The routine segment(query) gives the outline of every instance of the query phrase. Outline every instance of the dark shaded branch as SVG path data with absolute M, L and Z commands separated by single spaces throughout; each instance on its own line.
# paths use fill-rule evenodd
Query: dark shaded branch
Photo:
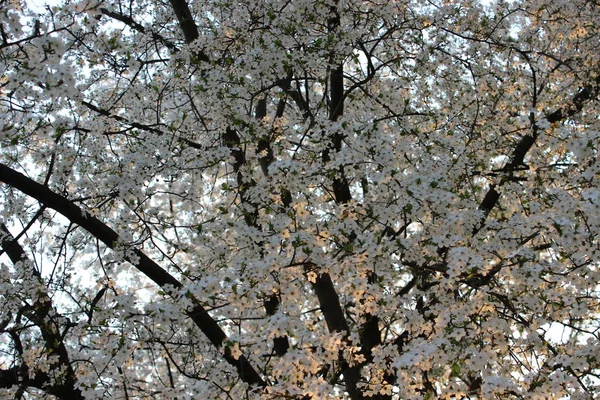
M 600 91 L 600 74 L 592 82 L 581 89 L 573 98 L 570 103 L 546 115 L 545 120 L 552 124 L 560 122 L 581 112 L 586 103 L 596 98 Z M 539 129 L 533 115 L 530 116 L 532 125 L 530 134 L 523 136 L 515 148 L 511 156 L 510 161 L 503 169 L 510 176 L 511 173 L 524 165 L 524 159 L 526 155 L 533 146 L 539 135 Z M 484 215 L 478 225 L 474 227 L 473 234 L 479 232 L 484 225 L 488 215 L 497 204 L 499 200 L 500 196 L 494 183 L 489 189 L 480 205 L 479 210 L 483 211 Z M 504 179 L 500 184 L 505 183 Z
M 84 399 L 83 394 L 76 386 L 76 377 L 69 358 L 68 351 L 64 343 L 57 320 L 58 314 L 52 303 L 51 299 L 45 290 L 40 273 L 31 266 L 31 274 L 40 285 L 38 289 L 38 296 L 34 301 L 33 305 L 25 308 L 23 314 L 39 328 L 49 355 L 58 355 L 58 360 L 51 365 L 53 370 L 63 370 L 61 379 L 55 379 L 45 374 L 37 373 L 29 384 L 29 374 L 18 374 L 27 372 L 27 368 L 20 368 L 13 371 L 19 375 L 22 384 L 40 388 L 60 398 L 69 399 Z M 12 235 L 4 223 L 0 223 L 0 245 L 14 264 L 21 262 L 26 264 L 30 263 L 23 248 Z M 0 380 L 0 387 L 10 387 L 10 380 L 13 376 L 12 372 L 5 375 L 0 372 L 0 378 L 6 377 L 8 381 Z
M 56 193 L 3 164 L 0 164 L 0 181 L 1 181 L 33 198 L 48 207 L 57 211 L 75 224 L 79 225 L 111 249 L 117 249 L 124 243 L 116 232 L 99 220 L 78 207 L 66 198 Z M 123 257 L 150 279 L 175 297 L 178 291 L 183 289 L 183 285 L 174 277 L 138 249 L 134 248 L 128 248 Z M 225 333 L 198 300 L 194 298 L 194 307 L 186 313 L 215 347 L 221 348 L 227 338 Z M 236 367 L 242 380 L 247 383 L 264 387 L 265 383 L 253 367 L 243 355 L 236 360 L 226 348 L 223 356 L 227 362 Z
M 330 73 L 329 79 L 330 91 L 330 100 L 329 121 L 336 121 L 339 117 L 343 115 L 344 107 L 344 101 L 343 68 L 343 64 L 339 63 Z M 339 151 L 341 142 L 335 142 L 334 148 Z
M 20 366 L 15 366 L 7 369 L 0 369 L 0 388 L 8 389 L 15 386 L 36 388 L 42 391 L 52 395 L 59 399 L 72 400 L 70 399 L 85 399 L 78 389 L 73 390 L 65 384 L 51 384 L 55 380 L 47 373 L 37 370 L 33 376 L 26 373 L 27 371 Z
M 137 22 L 131 17 L 111 11 L 105 8 L 100 8 L 101 13 L 109 17 L 124 23 L 132 29 L 144 34 L 148 33 L 147 29 L 142 25 Z M 150 31 L 150 33 L 153 39 L 161 43 L 170 50 L 174 52 L 178 52 L 180 50 L 173 43 L 156 32 Z
M 498 202 L 500 195 L 496 189 L 496 185 L 491 185 L 486 194 L 479 207 L 479 210 L 483 211 L 484 215 L 483 219 L 477 227 L 473 230 L 473 234 L 475 234 L 480 230 L 488 215 Z
M 267 315 L 272 316 L 276 313 L 279 307 L 280 303 L 280 297 L 279 293 L 274 293 L 268 296 L 267 296 L 263 303 Z M 286 354 L 290 346 L 289 341 L 287 336 L 281 336 L 273 339 L 273 343 L 275 352 L 278 356 L 282 356 Z
M 350 330 L 339 301 L 339 297 L 329 274 L 325 273 L 320 273 L 314 264 L 307 264 L 305 267 L 305 273 L 313 272 L 318 275 L 311 284 L 317 296 L 320 308 L 324 316 L 329 332 L 343 332 L 345 341 L 349 335 Z M 351 368 L 340 350 L 339 358 L 341 366 L 339 373 L 344 375 L 344 380 L 346 384 L 346 388 L 352 399 L 356 400 L 365 398 L 360 391 L 357 386 L 360 379 L 360 367 L 356 365 Z
M 169 0 L 170 3 L 177 18 L 186 42 L 188 44 L 199 38 L 199 32 L 192 15 L 186 0 Z
M 259 229 L 258 220 L 258 209 L 256 205 L 252 203 L 248 197 L 248 189 L 256 185 L 252 179 L 249 182 L 244 179 L 244 175 L 241 169 L 246 162 L 245 152 L 242 146 L 240 138 L 236 130 L 228 126 L 222 136 L 223 144 L 229 148 L 231 156 L 233 157 L 234 161 L 232 165 L 236 176 L 240 198 L 240 202 L 251 207 L 251 210 L 243 210 L 244 219 L 247 225 Z
M 345 99 L 344 89 L 343 62 L 337 62 L 334 67 L 329 73 L 329 120 L 333 122 L 337 121 L 344 114 L 344 97 Z M 336 176 L 333 179 L 333 191 L 337 204 L 348 203 L 351 199 L 351 195 L 348 182 L 345 176 L 343 167 L 340 166 Z M 324 163 L 330 162 L 330 151 L 333 150 L 337 152 L 341 150 L 343 138 L 343 133 L 335 131 L 332 135 L 330 147 L 326 148 L 322 154 L 322 159 Z M 330 11 L 330 16 L 327 21 L 328 32 L 334 32 L 339 28 L 340 22 L 340 16 L 336 5 L 332 5 Z M 331 63 L 335 62 L 335 54 L 331 54 Z
M 361 354 L 363 354 L 368 362 L 372 362 L 372 349 L 376 346 L 381 344 L 381 332 L 379 328 L 379 318 L 375 315 L 368 313 L 364 315 L 366 321 L 362 325 L 359 334 L 361 345 Z M 368 280 L 368 284 L 373 285 L 377 284 L 377 277 L 375 273 L 369 271 Z
M 582 111 L 585 104 L 589 101 L 597 98 L 600 90 L 600 74 L 594 80 L 580 90 L 572 99 L 571 104 L 554 111 L 546 116 L 546 120 L 551 123 L 557 123 L 575 115 Z
M 156 128 L 152 125 L 140 124 L 142 123 L 128 121 L 127 119 L 121 116 L 112 114 L 111 112 L 105 109 L 100 108 L 86 101 L 82 101 L 81 104 L 100 115 L 111 118 L 121 123 L 128 125 L 133 128 L 153 133 L 159 136 L 162 136 L 166 134 L 165 132 L 161 130 Z M 203 146 L 197 143 L 185 138 L 177 137 L 176 139 L 180 142 L 198 150 L 206 150 Z
M 21 368 L 18 366 L 7 369 L 0 369 L 0 388 L 10 388 L 14 386 L 22 383 L 22 379 L 20 377 L 21 373 L 20 372 Z M 32 384 L 31 386 L 36 387 Z
M 170 3 L 177 18 L 185 39 L 186 44 L 190 44 L 199 38 L 199 32 L 190 9 L 186 0 L 170 0 Z M 197 59 L 204 62 L 210 62 L 209 57 L 201 50 L 195 52 Z
M 343 65 L 341 62 L 335 69 L 330 72 L 329 83 L 330 91 L 329 120 L 333 122 L 337 121 L 343 114 L 344 98 L 343 75 Z M 333 178 L 332 187 L 335 199 L 338 204 L 348 203 L 352 199 L 349 187 L 350 186 L 345 175 L 343 166 L 340 166 L 336 174 Z M 338 153 L 341 149 L 343 140 L 343 133 L 339 132 L 335 132 L 332 134 L 330 147 L 326 148 L 322 154 L 322 159 L 325 164 L 331 160 L 330 151 L 334 150 Z
M 258 139 L 257 152 L 260 154 L 258 160 L 264 175 L 267 176 L 269 175 L 268 169 L 270 165 L 274 160 L 273 150 L 272 152 L 270 137 L 266 136 L 262 136 Z M 273 293 L 266 296 L 263 301 L 263 305 L 268 316 L 273 316 L 279 308 L 281 302 L 279 293 Z M 273 338 L 273 344 L 275 352 L 280 357 L 286 354 L 290 346 L 288 336 L 286 335 Z M 265 97 L 258 101 L 255 111 L 255 118 L 260 121 L 267 116 L 267 98 Z M 285 104 L 283 99 L 281 99 L 279 105 Z M 276 118 L 281 117 L 276 115 Z M 283 108 L 281 112 L 283 115 Z M 279 106 L 277 112 L 279 112 Z
M 15 264 L 26 259 L 26 254 L 24 250 L 20 244 L 16 240 L 9 231 L 4 223 L 0 223 L 0 246 L 3 252 L 7 254 L 13 264 Z M 33 275 L 39 275 L 38 271 L 33 270 Z
M 259 136 L 257 146 L 258 160 L 261 167 L 262 171 L 265 176 L 269 175 L 268 169 L 270 165 L 274 160 L 274 155 L 271 146 L 271 139 L 268 135 L 264 135 L 260 137 Z M 255 111 L 255 118 L 261 122 L 267 115 L 267 98 L 265 97 L 258 101 Z M 279 103 L 284 102 L 282 98 Z
M 344 332 L 349 333 L 349 327 L 346 320 L 341 306 L 339 302 L 339 298 L 329 274 L 324 273 L 320 274 L 317 268 L 314 264 L 307 264 L 305 267 L 305 273 L 313 272 L 317 274 L 317 278 L 311 283 L 319 302 L 320 308 L 323 314 L 329 331 L 332 332 Z
M 329 274 L 316 272 L 317 276 L 312 286 L 316 294 L 330 332 L 340 332 L 345 331 L 345 339 L 351 333 L 341 306 L 339 297 Z M 329 73 L 329 120 L 334 123 L 344 114 L 344 89 L 343 62 L 335 62 L 336 54 L 330 54 L 331 62 L 335 66 Z M 353 400 L 366 398 L 358 387 L 361 378 L 359 365 L 350 366 L 340 353 L 341 371 L 343 373 L 346 389 Z M 352 199 L 349 183 L 345 175 L 343 166 L 340 166 L 333 178 L 332 187 L 336 203 L 341 204 L 349 203 Z M 362 351 L 369 354 L 380 338 L 371 337 L 376 331 L 376 336 L 380 337 L 377 316 L 366 315 L 367 323 L 360 328 L 365 334 L 361 340 Z M 330 151 L 340 152 L 344 136 L 342 132 L 333 132 L 329 146 L 322 153 L 322 160 L 325 165 L 331 160 Z M 330 15 L 327 21 L 328 32 L 335 33 L 341 23 L 336 1 L 330 8 Z M 353 232 L 350 236 L 351 241 L 357 237 Z
M 241 146 L 240 138 L 237 132 L 234 128 L 228 127 L 225 131 L 222 136 L 224 144 L 230 149 L 230 152 L 234 159 L 233 168 L 236 173 L 240 172 L 241 167 L 245 164 L 246 160 L 244 151 Z

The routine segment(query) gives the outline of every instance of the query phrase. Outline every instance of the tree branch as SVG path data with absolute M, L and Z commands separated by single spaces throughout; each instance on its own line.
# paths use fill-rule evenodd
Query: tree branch
M 190 44 L 199 38 L 199 32 L 186 0 L 170 0 L 170 3 L 177 18 L 185 39 L 186 44 Z M 205 62 L 210 62 L 209 58 L 202 50 L 195 52 L 198 60 Z
M 142 123 L 128 121 L 127 119 L 121 116 L 112 114 L 109 110 L 103 109 L 92 104 L 86 101 L 82 101 L 81 104 L 100 115 L 113 119 L 121 123 L 126 124 L 133 128 L 153 133 L 159 136 L 165 135 L 165 132 L 161 130 L 156 128 L 152 125 L 140 124 Z M 177 137 L 178 141 L 198 150 L 205 150 L 203 146 L 195 142 L 185 138 Z
M 3 164 L 0 164 L 0 181 L 1 181 L 35 199 L 46 206 L 59 212 L 73 223 L 82 227 L 108 247 L 114 249 L 123 244 L 118 234 L 109 227 L 74 204 L 66 198 Z M 179 290 L 183 289 L 183 285 L 175 278 L 138 249 L 130 248 L 124 258 L 150 279 L 169 293 L 172 289 Z M 194 298 L 194 307 L 186 313 L 200 329 L 214 346 L 220 349 L 223 345 L 227 337 L 216 321 L 212 318 L 198 300 Z M 240 356 L 237 361 L 226 348 L 223 356 L 227 362 L 236 367 L 241 378 L 246 383 L 263 387 L 267 385 L 244 356 Z
M 584 106 L 587 102 L 596 98 L 600 91 L 600 74 L 592 82 L 581 89 L 566 106 L 564 106 L 545 116 L 545 120 L 552 124 L 560 122 L 581 112 Z M 512 153 L 510 162 L 503 168 L 508 174 L 524 164 L 524 158 L 534 144 L 539 136 L 539 128 L 531 115 L 532 123 L 532 132 L 522 137 Z M 489 189 L 480 205 L 479 210 L 483 211 L 484 215 L 478 225 L 473 228 L 473 235 L 480 231 L 492 209 L 497 205 L 501 194 L 496 190 L 497 184 L 492 184 Z
M 128 16 L 111 11 L 105 8 L 100 8 L 100 11 L 105 15 L 121 22 L 133 29 L 143 34 L 148 33 L 145 27 L 137 22 L 132 18 Z M 150 33 L 153 39 L 163 44 L 170 50 L 174 52 L 178 52 L 180 50 L 173 43 L 156 32 L 150 31 Z
M 36 376 L 30 381 L 28 374 L 23 374 L 29 368 L 18 368 L 11 371 L 1 371 L 0 376 L 0 387 L 8 387 L 21 383 L 39 388 L 60 398 L 77 399 L 83 399 L 83 393 L 75 386 L 76 378 L 74 370 L 69 359 L 68 351 L 64 343 L 57 320 L 58 313 L 54 307 L 51 299 L 43 286 L 42 277 L 38 271 L 31 267 L 31 274 L 40 285 L 38 289 L 38 296 L 34 301 L 33 306 L 26 308 L 23 314 L 40 329 L 48 354 L 58 356 L 58 360 L 51 365 L 53 370 L 64 370 L 62 379 L 56 379 L 36 370 Z M 4 223 L 0 223 L 0 245 L 14 264 L 21 262 L 31 265 L 23 248 L 12 235 Z M 16 373 L 19 383 L 12 381 Z

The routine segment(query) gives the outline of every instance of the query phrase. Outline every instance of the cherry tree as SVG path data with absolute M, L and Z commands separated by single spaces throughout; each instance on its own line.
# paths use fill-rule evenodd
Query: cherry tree
M 600 202 L 598 148 L 600 144 L 600 10 L 596 1 L 356 0 L 169 0 L 68 0 L 58 5 L 27 9 L 27 1 L 0 1 L 0 395 L 5 398 L 316 399 L 593 399 L 600 393 Z

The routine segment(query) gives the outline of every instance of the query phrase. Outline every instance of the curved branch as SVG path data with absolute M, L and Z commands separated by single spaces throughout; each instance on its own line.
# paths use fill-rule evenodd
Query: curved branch
M 0 181 L 28 195 L 46 206 L 59 212 L 73 223 L 82 227 L 108 247 L 114 249 L 123 243 L 118 234 L 102 222 L 74 204 L 66 198 L 5 165 L 0 162 Z M 172 293 L 183 289 L 183 284 L 138 249 L 131 247 L 125 255 L 125 259 L 141 272 L 166 291 Z M 186 313 L 205 335 L 215 347 L 220 349 L 228 337 L 197 299 L 194 299 L 194 307 Z M 228 363 L 236 367 L 241 379 L 248 384 L 266 387 L 265 383 L 254 368 L 244 356 L 235 359 L 227 348 L 222 355 Z
M 128 16 L 109 10 L 106 8 L 100 8 L 100 12 L 105 15 L 109 17 L 124 23 L 132 29 L 144 34 L 148 33 L 147 29 L 142 25 L 134 20 L 132 17 Z M 180 50 L 173 43 L 156 32 L 151 31 L 149 32 L 153 39 L 161 43 L 174 52 L 178 52 Z
M 65 385 L 56 384 L 52 385 L 51 383 L 54 379 L 49 373 L 37 370 L 33 376 L 31 376 L 24 374 L 25 370 L 19 366 L 15 366 L 7 369 L 0 369 L 0 388 L 8 389 L 17 385 L 35 388 L 52 395 L 59 399 L 83 399 L 85 398 L 79 389 L 75 389 L 68 387 Z
M 64 374 L 60 380 L 38 370 L 33 378 L 29 376 L 27 367 L 23 365 L 9 370 L 0 371 L 0 387 L 9 387 L 20 384 L 39 388 L 60 398 L 79 399 L 85 399 L 80 389 L 76 387 L 76 375 L 70 361 L 68 351 L 63 340 L 63 336 L 59 331 L 60 327 L 57 322 L 57 318 L 52 317 L 58 315 L 50 297 L 44 289 L 40 288 L 38 292 L 38 296 L 33 305 L 24 311 L 24 315 L 40 329 L 43 338 L 49 355 L 58 355 L 58 360 L 51 365 L 53 370 L 63 370 Z M 29 261 L 24 249 L 12 235 L 4 223 L 0 223 L 0 247 L 9 257 L 14 264 Z M 39 272 L 31 266 L 31 275 L 41 283 L 42 278 Z
M 595 79 L 581 89 L 572 99 L 568 104 L 546 115 L 544 119 L 548 122 L 552 124 L 560 122 L 581 112 L 585 104 L 597 97 L 600 91 L 600 74 Z M 502 170 L 508 173 L 517 170 L 524 165 L 524 159 L 526 155 L 533 146 L 539 135 L 539 128 L 531 115 L 532 127 L 532 132 L 522 137 L 512 153 L 510 161 Z M 473 232 L 474 235 L 482 229 L 489 214 L 499 201 L 500 195 L 496 189 L 497 185 L 492 184 L 481 203 L 479 208 L 484 214 L 479 224 L 474 227 Z

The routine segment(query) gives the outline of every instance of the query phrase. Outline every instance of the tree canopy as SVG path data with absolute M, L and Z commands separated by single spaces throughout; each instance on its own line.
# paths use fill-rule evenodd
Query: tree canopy
M 18 0 L 0 0 L 0 394 L 3 398 L 116 399 L 593 399 L 600 395 L 600 202 L 598 149 L 600 145 L 600 10 L 597 1 L 577 0 L 258 0 L 242 1 L 220 0 L 69 0 L 43 7 Z

